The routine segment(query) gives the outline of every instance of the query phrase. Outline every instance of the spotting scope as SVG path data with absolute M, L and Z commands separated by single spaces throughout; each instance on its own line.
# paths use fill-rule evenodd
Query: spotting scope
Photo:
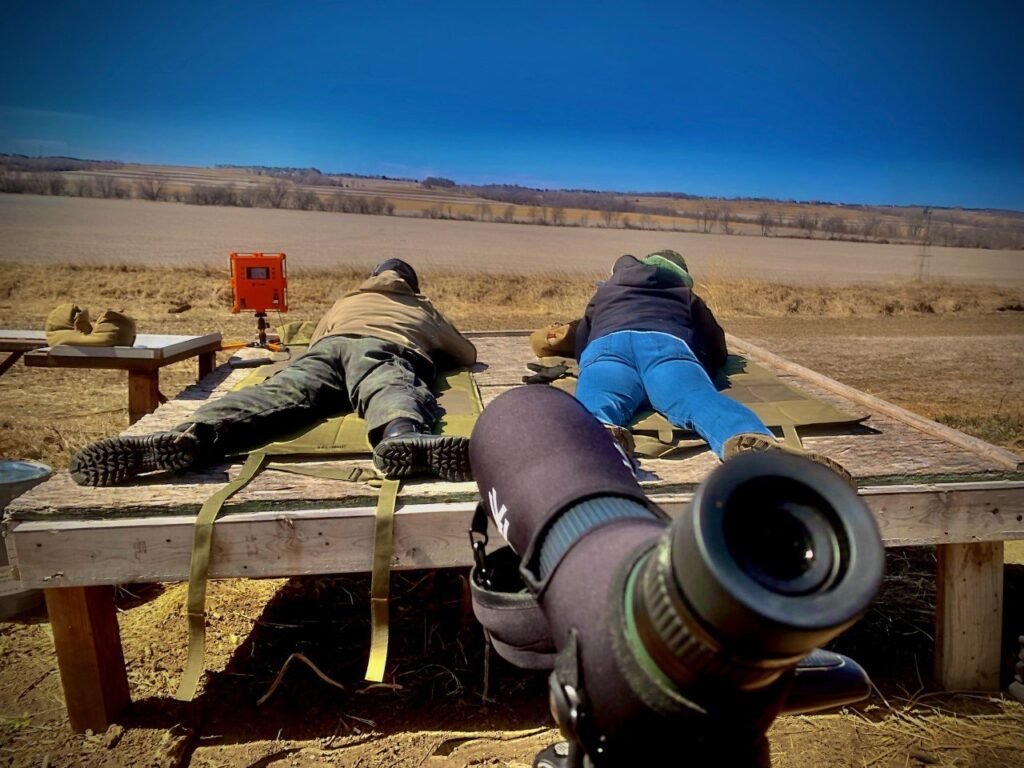
M 713 469 L 674 521 L 644 494 L 629 462 L 602 426 L 572 397 L 554 388 L 531 384 L 502 394 L 482 412 L 471 437 L 471 462 L 484 507 L 517 556 L 521 578 L 537 603 L 555 652 L 550 682 L 551 711 L 567 743 L 541 752 L 534 766 L 768 765 L 767 728 L 780 712 L 846 703 L 842 694 L 829 697 L 829 685 L 843 686 L 842 675 L 806 675 L 801 686 L 797 669 L 844 667 L 860 675 L 855 699 L 866 695 L 866 676 L 850 659 L 816 650 L 852 625 L 864 613 L 881 583 L 884 553 L 874 518 L 843 478 L 807 459 L 777 451 L 747 452 Z

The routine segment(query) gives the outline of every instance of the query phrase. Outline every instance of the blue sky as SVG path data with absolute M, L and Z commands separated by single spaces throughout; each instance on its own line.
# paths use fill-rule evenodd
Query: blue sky
M 0 7 L 0 151 L 175 164 L 250 164 L 317 167 L 323 170 L 419 177 L 436 173 L 467 183 L 503 182 L 530 185 L 901 204 L 912 203 L 1024 209 L 1024 2 L 939 2 L 634 2 L 258 2 L 49 2 L 6 0 Z

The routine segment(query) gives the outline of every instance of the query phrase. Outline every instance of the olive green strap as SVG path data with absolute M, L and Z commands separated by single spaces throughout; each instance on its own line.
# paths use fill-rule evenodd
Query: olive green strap
M 248 456 L 237 477 L 207 499 L 200 511 L 195 522 L 193 546 L 189 574 L 187 609 L 189 633 L 188 656 L 182 679 L 175 697 L 183 701 L 190 701 L 195 695 L 204 666 L 205 644 L 205 600 L 214 522 L 226 501 L 238 491 L 245 487 L 265 466 L 269 457 L 263 452 L 254 452 Z
M 390 565 L 393 552 L 393 539 L 394 517 L 400 480 L 385 479 L 382 484 L 376 508 L 370 596 L 371 616 L 371 638 L 369 655 L 365 678 L 373 682 L 382 682 L 387 658 L 389 634 L 389 603 Z
M 345 468 L 339 468 L 319 466 L 315 467 L 279 463 L 267 464 L 266 469 L 285 472 L 304 476 L 355 483 L 365 483 L 375 486 L 380 486 L 381 474 L 376 469 L 359 467 Z
M 288 472 L 294 474 L 348 482 L 380 485 L 380 473 L 373 469 L 357 468 L 310 467 L 268 463 L 272 455 L 264 451 L 250 453 L 236 478 L 209 497 L 202 507 L 196 520 L 189 576 L 187 606 L 189 629 L 188 657 L 176 698 L 188 702 L 194 697 L 204 667 L 205 645 L 205 600 L 211 551 L 213 525 L 227 500 L 250 483 L 265 469 Z
M 691 439 L 680 439 L 673 442 L 667 442 L 649 435 L 641 434 L 634 434 L 634 455 L 650 459 L 666 459 L 698 449 L 704 449 L 707 445 L 705 441 L 699 438 Z
M 780 425 L 783 432 L 784 441 L 789 448 L 799 452 L 803 452 L 803 446 L 795 425 L 791 423 L 785 423 Z

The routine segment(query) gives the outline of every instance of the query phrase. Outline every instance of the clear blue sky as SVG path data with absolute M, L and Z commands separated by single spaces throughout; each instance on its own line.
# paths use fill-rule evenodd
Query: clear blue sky
M 700 194 L 1024 209 L 1024 3 L 1017 0 L 804 2 L 514 2 L 149 2 L 51 2 L 4 0 L 1 6 L 0 151 L 175 164 L 261 164 L 398 176 L 444 175 L 461 182 L 651 191 L 670 190 Z

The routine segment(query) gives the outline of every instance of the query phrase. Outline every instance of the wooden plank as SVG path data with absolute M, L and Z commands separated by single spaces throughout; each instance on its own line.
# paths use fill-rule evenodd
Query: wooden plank
M 854 402 L 902 422 L 922 432 L 936 437 L 989 459 L 1010 470 L 1024 471 L 1024 463 L 1016 454 L 923 417 L 889 402 L 839 382 L 772 353 L 762 348 L 727 334 L 728 344 L 737 348 L 744 354 L 765 363 L 777 371 L 784 371 L 831 390 Z
M 221 342 L 218 333 L 200 338 L 202 343 L 174 344 L 166 351 L 157 349 L 118 347 L 58 347 L 37 349 L 26 354 L 25 362 L 28 367 L 51 367 L 79 369 L 153 370 L 208 352 L 219 350 Z M 61 350 L 73 350 L 75 354 Z
M 971 544 L 950 544 L 937 547 L 937 570 L 935 678 L 946 690 L 999 690 L 1003 589 L 1003 542 L 996 541 Z
M 46 334 L 44 330 L 8 329 L 0 329 L 0 351 L 11 351 L 19 349 L 26 349 L 37 348 L 41 346 L 46 346 Z M 26 343 L 34 345 L 30 347 L 22 347 Z
M 194 515 L 125 519 L 10 522 L 7 536 L 12 562 L 26 587 L 183 580 L 188 573 Z M 375 507 L 360 508 L 228 513 L 216 524 L 211 567 L 212 577 L 261 577 L 369 571 Z M 1024 483 L 949 484 L 929 487 L 923 494 L 915 486 L 862 489 L 863 499 L 875 513 L 886 545 L 965 543 L 1024 538 Z M 456 503 L 401 504 L 396 514 L 394 569 L 468 566 L 472 560 L 465 534 L 476 502 L 472 499 Z M 678 514 L 690 500 L 690 494 L 651 497 L 672 515 Z
M 46 346 L 46 339 L 40 340 L 24 339 L 0 338 L 0 351 L 25 353 Z
M 194 516 L 177 516 L 139 520 L 104 520 L 17 524 L 8 534 L 12 563 L 24 585 L 45 587 L 185 580 L 187 576 L 192 546 Z M 209 576 L 213 578 L 286 576 L 370 571 L 371 565 L 375 507 L 356 509 L 308 510 L 285 513 L 264 512 L 223 516 L 215 525 Z M 392 569 L 462 567 L 472 562 L 467 533 L 475 503 L 423 504 L 400 506 L 396 512 Z
M 159 373 L 155 371 L 148 371 L 128 370 L 128 401 L 129 423 L 133 424 L 144 416 L 155 411 L 160 406 L 159 379 Z
M 130 702 L 130 698 L 123 654 L 111 587 L 106 586 L 45 589 L 45 595 L 70 723 L 74 730 L 80 732 L 90 729 L 95 732 L 102 732 Z

